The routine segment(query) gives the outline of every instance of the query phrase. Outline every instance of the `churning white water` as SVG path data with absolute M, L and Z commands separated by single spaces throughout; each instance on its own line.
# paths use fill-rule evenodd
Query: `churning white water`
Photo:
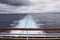
M 40 28 L 38 26 L 31 15 L 28 15 L 25 17 L 21 20 L 19 20 L 18 26 L 17 24 L 15 28 Z M 40 34 L 44 34 L 44 31 L 29 31 L 25 32 L 27 31 L 18 30 L 20 31 L 14 30 L 9 33 L 18 34 L 27 34 L 27 33 L 28 32 L 28 34 Z M 41 23 L 40 26 L 42 25 Z

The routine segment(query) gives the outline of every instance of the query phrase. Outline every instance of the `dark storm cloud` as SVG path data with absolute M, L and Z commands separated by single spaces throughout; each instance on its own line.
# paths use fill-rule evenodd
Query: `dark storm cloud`
M 12 5 L 26 5 L 30 2 L 27 0 L 0 0 L 0 3 Z

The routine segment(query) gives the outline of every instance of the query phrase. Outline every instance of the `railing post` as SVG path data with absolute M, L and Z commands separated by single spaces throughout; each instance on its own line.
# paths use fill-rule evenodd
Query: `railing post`
M 28 31 L 26 30 L 27 35 L 25 36 L 27 36 L 27 40 L 28 40 Z

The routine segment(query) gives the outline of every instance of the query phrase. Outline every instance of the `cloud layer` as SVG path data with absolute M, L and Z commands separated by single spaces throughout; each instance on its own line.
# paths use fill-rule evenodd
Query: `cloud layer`
M 17 5 L 20 3 L 27 3 L 28 4 L 27 2 L 29 2 L 29 1 L 25 2 L 24 0 L 21 1 L 21 0 L 17 0 L 17 1 L 16 0 L 5 0 L 2 2 L 2 0 L 0 0 L 1 3 L 0 3 L 0 12 L 4 12 L 5 13 L 6 12 L 6 13 L 45 13 L 45 12 L 60 12 L 60 0 L 59 1 L 57 0 L 57 1 L 53 1 L 51 0 L 51 1 L 48 1 L 48 0 L 45 1 L 35 0 L 35 1 L 31 1 L 32 4 L 31 5 L 21 6 L 20 4 L 19 6 L 12 6 L 12 5 L 8 5 L 8 4 L 16 4 L 17 3 Z M 7 1 L 9 3 L 7 4 L 5 1 Z M 2 3 L 5 3 L 5 4 L 2 4 Z M 16 1 L 16 2 L 15 1 Z M 24 1 L 24 2 L 23 1 Z M 37 1 L 37 2 L 36 2 Z
M 29 1 L 27 0 L 0 0 L 0 3 L 12 5 L 25 5 L 29 3 Z

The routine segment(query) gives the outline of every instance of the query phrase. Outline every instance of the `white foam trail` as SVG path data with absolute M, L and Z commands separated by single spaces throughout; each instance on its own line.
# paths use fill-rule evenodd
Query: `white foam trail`
M 17 24 L 15 28 L 40 28 L 38 26 L 31 15 L 27 15 L 24 19 L 20 20 L 19 21 L 18 26 Z M 28 31 L 28 34 L 44 34 L 44 31 Z M 19 31 L 13 30 L 15 31 L 11 31 L 10 33 L 17 34 L 27 34 L 27 32 L 25 31 Z M 41 25 L 40 24 L 40 26 L 41 26 Z

